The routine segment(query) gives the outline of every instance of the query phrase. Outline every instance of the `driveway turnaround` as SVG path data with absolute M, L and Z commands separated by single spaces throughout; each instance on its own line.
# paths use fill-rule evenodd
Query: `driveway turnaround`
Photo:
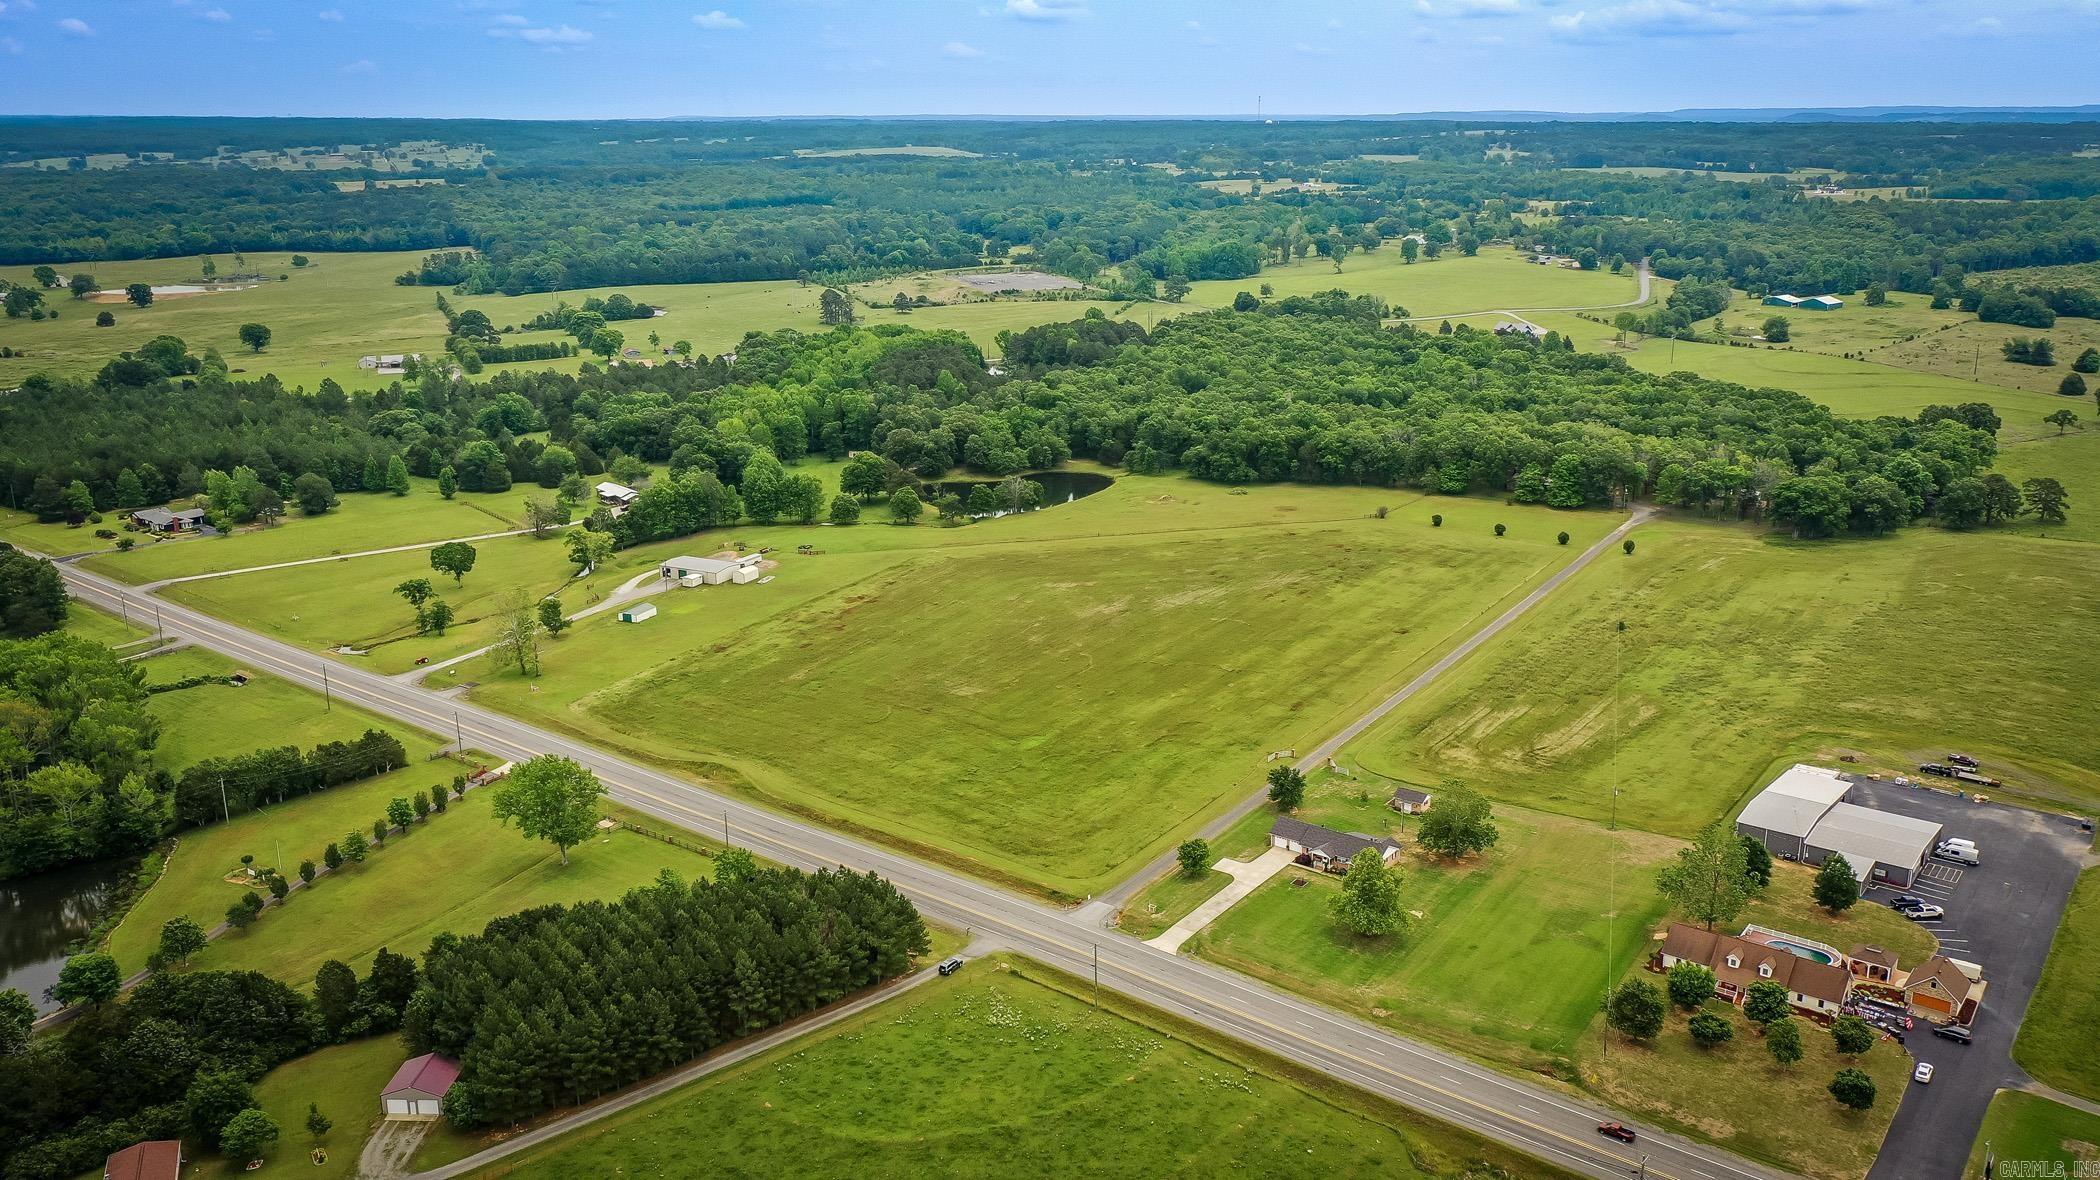
M 853 837 L 771 812 L 543 728 L 300 649 L 179 605 L 159 603 L 167 631 L 314 690 L 321 689 L 323 666 L 336 699 L 438 734 L 456 726 L 473 747 L 512 761 L 560 753 L 594 770 L 616 801 L 692 831 L 721 836 L 775 862 L 808 870 L 845 866 L 887 877 L 932 920 L 970 931 L 1051 966 L 1075 974 L 1321 1073 L 1597 1180 L 1621 1180 L 1642 1170 L 1654 1180 L 1767 1180 L 1787 1174 L 1706 1144 L 1641 1124 L 1638 1146 L 1603 1139 L 1595 1127 L 1623 1117 L 1592 1101 L 1522 1078 L 1506 1076 L 1449 1053 L 1216 967 L 1160 951 L 1059 909 Z M 60 570 L 75 597 L 106 609 L 158 601 L 103 576 L 69 565 Z
M 1980 845 L 1982 863 L 1975 867 L 1932 861 L 1911 891 L 1944 908 L 1944 918 L 1924 924 L 1941 940 L 1944 956 L 1979 964 L 1989 985 L 1968 1046 L 1933 1036 L 1922 1019 L 1907 1037 L 1905 1046 L 1917 1059 L 1935 1064 L 1930 1084 L 1909 1083 L 1869 1180 L 1955 1180 L 1960 1177 L 1991 1098 L 1998 1089 L 2025 1089 L 2033 1083 L 2011 1058 L 2011 1049 L 2091 839 L 2068 817 L 1957 797 L 1952 793 L 1856 778 L 1851 802 L 1942 824 L 1945 837 L 1967 837 Z M 1858 904 L 1885 904 L 1897 891 L 1875 887 Z
M 1214 867 L 1231 875 L 1233 879 L 1229 884 L 1163 933 L 1146 943 L 1170 954 L 1177 952 L 1187 939 L 1203 929 L 1220 915 L 1293 861 L 1294 855 L 1287 849 L 1271 846 L 1253 861 L 1220 860 Z

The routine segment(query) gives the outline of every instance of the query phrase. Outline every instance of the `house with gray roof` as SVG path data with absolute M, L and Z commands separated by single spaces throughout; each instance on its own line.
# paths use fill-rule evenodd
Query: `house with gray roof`
M 1385 863 L 1390 864 L 1402 850 L 1400 844 L 1390 838 L 1339 832 L 1283 815 L 1273 823 L 1270 835 L 1270 846 L 1294 852 L 1299 862 L 1327 872 L 1342 873 L 1357 854 L 1365 849 L 1376 848 Z

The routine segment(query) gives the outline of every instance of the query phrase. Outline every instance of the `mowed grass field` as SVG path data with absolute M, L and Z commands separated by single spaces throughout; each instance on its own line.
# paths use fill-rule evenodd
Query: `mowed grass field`
M 1509 1175 L 1561 1176 L 1559 1169 L 1511 1154 L 1338 1086 L 1301 1082 L 1288 1066 L 1107 996 L 1098 1010 L 1067 989 L 1075 983 L 1003 955 L 978 962 L 827 1030 L 586 1128 L 498 1166 L 497 1174 L 536 1177 L 639 1175 L 847 1175 L 867 1178 L 988 1175 L 1020 1168 L 1031 1174 L 1111 1177 L 1214 1176 L 1260 1159 L 1275 1173 L 1349 1177 L 1477 1176 L 1483 1164 Z
M 1485 855 L 1449 864 L 1412 848 L 1400 861 L 1403 905 L 1413 917 L 1405 934 L 1367 939 L 1341 929 L 1328 911 L 1340 880 L 1305 868 L 1287 869 L 1237 904 L 1191 940 L 1184 951 L 1415 1036 L 1425 1036 L 1499 1065 L 1571 1076 L 1581 1037 L 1599 1008 L 1606 986 L 1646 953 L 1648 932 L 1663 912 L 1655 871 L 1674 854 L 1675 842 L 1637 831 L 1610 832 L 1598 825 L 1504 806 L 1496 809 L 1502 839 Z M 1385 825 L 1372 814 L 1350 823 L 1346 808 L 1313 806 L 1304 813 L 1314 821 L 1365 832 L 1390 831 L 1402 817 L 1388 811 Z M 1360 808 L 1385 810 L 1382 798 Z
M 1639 529 L 1635 555 L 1613 554 L 1580 574 L 1528 617 L 1353 743 L 1350 753 L 1381 773 L 1419 784 L 1461 779 L 1501 800 L 1592 819 L 1606 819 L 1616 781 L 1619 823 L 1684 837 L 1722 816 L 1789 761 L 1850 750 L 1899 769 L 1949 748 L 1973 747 L 2019 791 L 2066 805 L 2100 799 L 2100 739 L 2083 720 L 2100 685 L 2100 674 L 2078 639 L 2100 624 L 2100 603 L 2079 590 L 2100 573 L 2100 551 L 2081 544 L 1915 527 L 1885 540 L 1798 544 L 1751 527 L 1672 518 Z
M 11 387 L 36 371 L 75 377 L 91 376 L 120 351 L 134 349 L 160 334 L 179 336 L 196 355 L 216 347 L 235 373 L 253 377 L 273 372 L 288 386 L 316 387 L 323 378 L 333 378 L 346 389 L 381 387 L 393 379 L 357 367 L 360 355 L 387 353 L 434 353 L 441 349 L 447 326 L 435 306 L 435 289 L 395 286 L 394 277 L 417 266 L 425 251 L 310 254 L 311 265 L 295 269 L 287 252 L 252 252 L 241 269 L 272 277 L 251 289 L 157 298 L 148 308 L 73 299 L 65 288 L 45 291 L 46 308 L 59 311 L 59 319 L 33 322 L 26 318 L 0 320 L 0 341 L 29 355 L 0 360 L 0 387 Z M 104 290 L 121 293 L 128 283 L 173 284 L 192 282 L 203 275 L 199 256 L 54 265 L 63 277 L 79 271 L 94 275 Z M 261 322 L 273 330 L 272 344 L 258 355 L 239 341 L 238 327 L 247 322 Z M 0 267 L 0 279 L 29 284 L 31 266 Z M 231 254 L 212 255 L 221 275 L 236 270 Z M 111 311 L 117 323 L 108 329 L 93 326 L 98 312 Z
M 2081 875 L 2057 930 L 2037 989 L 2030 1003 L 2014 1047 L 2014 1058 L 2035 1078 L 2064 1091 L 2100 1102 L 2100 1057 L 2094 1053 L 2094 1030 L 2100 1027 L 2100 992 L 2093 984 L 2100 975 L 2100 873 L 2089 870 Z
M 392 733 L 411 749 L 411 757 L 421 757 L 436 748 L 426 734 L 346 705 L 332 705 L 323 697 L 273 676 L 259 674 L 222 655 L 199 647 L 184 647 L 139 660 L 149 685 L 164 684 L 199 675 L 224 676 L 243 671 L 250 679 L 241 686 L 211 683 L 153 694 L 147 708 L 162 724 L 155 752 L 155 764 L 174 775 L 206 758 L 239 756 L 258 749 L 290 745 L 305 751 L 325 741 L 354 739 L 370 727 Z
M 779 806 L 859 827 L 980 872 L 1074 896 L 1096 891 L 1259 782 L 1268 750 L 1312 743 L 1345 723 L 1618 522 L 1607 513 L 1560 515 L 1463 499 L 1425 503 L 1391 490 L 1277 487 L 1233 491 L 1180 479 L 1130 479 L 1074 505 L 963 528 L 735 529 L 746 545 L 773 545 L 782 553 L 774 584 L 658 593 L 659 616 L 638 628 L 595 619 L 555 645 L 537 686 L 486 674 L 476 698 L 691 771 Z M 820 559 L 790 552 L 805 537 L 828 549 Z M 1577 535 L 1568 548 L 1552 540 L 1561 526 Z M 1373 507 L 1398 504 L 1390 520 L 1373 519 Z
M 1587 272 L 1531 264 L 1523 254 L 1507 247 L 1485 247 L 1472 259 L 1452 248 L 1436 261 L 1423 259 L 1407 265 L 1399 241 L 1388 241 L 1373 253 L 1349 253 L 1338 275 L 1327 258 L 1310 257 L 1283 267 L 1270 266 L 1253 278 L 1196 282 L 1185 302 L 1209 308 L 1230 306 L 1237 292 L 1257 293 L 1264 282 L 1272 286 L 1276 298 L 1317 293 L 1339 288 L 1354 294 L 1376 295 L 1418 317 L 1521 308 L 1612 305 L 1635 300 L 1639 284 L 1631 266 L 1616 276 L 1605 270 Z
M 2088 1176 L 2100 1171 L 2100 1117 L 2032 1094 L 2002 1089 L 1993 1098 L 1963 1173 L 1965 1177 L 1983 1177 L 1986 1157 L 1994 1158 L 1998 1176 Z

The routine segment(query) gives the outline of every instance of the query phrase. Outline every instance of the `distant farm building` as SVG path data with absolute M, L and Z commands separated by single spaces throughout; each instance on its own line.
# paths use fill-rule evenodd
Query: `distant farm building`
M 1835 771 L 1799 763 L 1777 777 L 1746 805 L 1736 822 L 1736 831 L 1765 845 L 1768 850 L 1789 860 L 1804 859 L 1806 838 L 1817 822 L 1850 792 L 1851 784 Z
M 457 1060 L 430 1053 L 409 1059 L 400 1066 L 382 1093 L 382 1110 L 386 1119 L 434 1119 L 440 1116 L 442 1099 L 456 1081 L 461 1067 Z
M 635 489 L 613 482 L 601 482 L 593 489 L 600 504 L 610 508 L 615 516 L 622 514 L 634 503 L 639 494 Z
M 420 354 L 377 354 L 361 356 L 358 363 L 360 368 L 385 373 L 398 373 L 403 371 L 409 359 L 420 359 Z
M 1800 304 L 1801 308 L 1805 310 L 1826 311 L 1838 310 L 1844 306 L 1843 300 L 1833 296 L 1821 295 L 1803 299 Z
M 1771 294 L 1764 297 L 1763 305 L 1789 308 L 1798 308 L 1803 301 L 1801 297 L 1789 294 Z
M 156 533 L 171 533 L 197 531 L 202 527 L 206 516 L 205 510 L 197 508 L 175 509 L 158 507 L 139 510 L 131 513 L 130 520 L 137 528 Z
M 1390 809 L 1405 814 L 1412 814 L 1427 810 L 1432 802 L 1432 793 L 1403 787 L 1395 790 L 1389 802 Z
M 1498 335 L 1520 335 L 1541 340 L 1546 334 L 1545 330 L 1536 325 L 1526 322 L 1498 321 L 1492 330 Z
M 104 1180 L 179 1180 L 182 1161 L 180 1140 L 157 1140 L 139 1143 L 110 1154 L 105 1161 Z
M 1298 862 L 1326 872 L 1343 873 L 1356 855 L 1363 850 L 1375 848 L 1384 862 L 1390 864 L 1400 853 L 1401 845 L 1388 838 L 1338 832 L 1286 816 L 1277 819 L 1271 827 L 1270 845 L 1294 853 Z
M 653 603 L 645 602 L 621 609 L 618 615 L 619 621 L 626 623 L 640 623 L 656 616 L 657 608 Z

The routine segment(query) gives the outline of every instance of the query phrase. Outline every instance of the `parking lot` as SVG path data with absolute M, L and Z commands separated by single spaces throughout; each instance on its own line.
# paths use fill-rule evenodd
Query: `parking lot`
M 1989 987 L 1974 1026 L 1974 1042 L 1967 1046 L 1931 1035 L 1927 1022 L 1920 1020 L 1904 1046 L 1918 1059 L 1934 1063 L 1936 1073 L 1930 1085 L 1910 1084 L 1869 1180 L 1903 1180 L 1959 1177 L 1994 1091 L 2023 1085 L 2029 1078 L 2011 1060 L 2011 1047 L 2092 836 L 2070 819 L 1993 803 L 1980 803 L 1935 790 L 1858 778 L 1850 802 L 1941 823 L 1944 837 L 1965 837 L 1978 843 L 1982 864 L 1972 867 L 1932 860 L 1909 889 L 1869 888 L 1861 904 L 1882 904 L 1903 891 L 1945 908 L 1944 918 L 1923 923 L 1939 939 L 1945 956 L 1982 965 Z

